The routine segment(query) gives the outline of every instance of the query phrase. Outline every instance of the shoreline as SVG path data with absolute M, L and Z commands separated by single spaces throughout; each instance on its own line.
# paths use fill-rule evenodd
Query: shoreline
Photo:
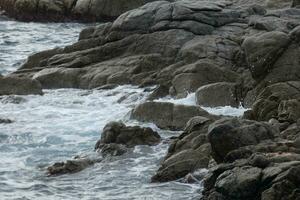
M 300 195 L 299 187 L 300 181 L 296 176 L 300 171 L 300 81 L 299 77 L 300 69 L 300 11 L 295 2 L 284 2 L 271 8 L 240 2 L 201 2 L 189 0 L 175 2 L 157 1 L 124 13 L 115 20 L 82 30 L 77 42 L 69 46 L 44 51 L 30 56 L 25 64 L 16 72 L 4 77 L 0 77 L 0 95 L 23 94 L 41 94 L 43 89 L 75 88 L 82 89 L 111 89 L 118 85 L 132 84 L 141 88 L 156 86 L 150 93 L 149 98 L 132 109 L 130 118 L 143 123 L 153 123 L 162 130 L 183 131 L 180 135 L 170 139 L 167 153 L 150 182 L 166 182 L 180 180 L 193 183 L 203 181 L 204 187 L 202 200 L 228 199 L 263 200 L 281 199 L 294 200 Z M 100 155 L 108 154 L 113 157 L 119 156 L 136 145 L 156 145 L 160 143 L 159 135 L 154 130 L 111 122 L 103 128 L 103 135 L 97 144 Z M 95 163 L 93 159 L 79 158 L 55 164 L 49 168 L 51 174 L 61 174 L 78 172 Z M 208 113 L 201 106 L 210 107 L 229 106 L 237 108 L 242 104 L 247 109 L 241 117 L 219 116 Z M 195 105 L 179 105 L 174 103 L 154 101 L 168 96 L 178 99 L 187 97 L 191 93 L 195 93 Z M 205 175 L 195 173 L 202 168 L 210 171 Z M 21 81 L 24 87 L 17 86 Z M 241 9 L 240 4 L 246 6 Z

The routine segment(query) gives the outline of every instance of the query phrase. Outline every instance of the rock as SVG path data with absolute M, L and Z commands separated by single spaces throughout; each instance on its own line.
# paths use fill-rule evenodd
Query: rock
M 259 143 L 264 140 L 271 140 L 275 138 L 275 136 L 279 134 L 276 129 L 275 129 L 266 123 L 262 123 L 254 121 L 248 120 L 236 119 L 238 118 L 226 119 L 226 118 L 217 121 L 210 125 L 208 132 L 208 138 L 212 148 L 212 156 L 218 163 L 223 162 L 227 154 L 234 150 L 238 149 L 241 147 L 251 145 L 255 145 Z
M 273 32 L 268 32 L 263 34 L 252 36 L 245 39 L 242 45 L 242 47 L 245 52 L 246 57 L 249 69 L 250 69 L 253 78 L 257 80 L 262 78 L 266 76 L 267 72 L 272 69 L 272 65 L 275 63 L 278 58 L 288 46 L 290 44 L 290 40 L 287 34 L 281 32 L 275 31 L 271 31 Z
M 180 151 L 182 152 L 176 154 L 165 160 L 164 161 L 162 165 L 156 174 L 152 177 L 151 181 L 154 182 L 165 182 L 169 181 L 176 180 L 183 177 L 189 173 L 193 172 L 197 169 L 202 168 L 207 168 L 210 158 L 210 146 L 207 144 L 205 144 L 194 150 L 191 149 L 187 150 Z
M 262 170 L 255 167 L 246 166 L 242 167 L 238 167 L 234 168 L 231 170 L 226 171 L 220 175 L 217 179 L 216 184 L 216 191 L 217 191 L 233 199 L 239 199 L 253 197 L 258 197 L 257 193 L 259 188 L 260 181 L 262 173 Z
M 102 144 L 98 147 L 97 147 L 103 157 L 114 156 L 120 156 L 126 153 L 127 151 L 128 153 L 128 149 L 125 145 L 121 144 L 112 143 L 110 144 Z
M 291 7 L 299 7 L 300 5 L 300 1 L 298 0 L 293 0 L 292 3 Z
M 175 105 L 175 104 L 164 102 L 146 102 L 139 105 L 132 111 L 131 118 L 138 120 L 142 122 L 150 122 L 155 124 L 159 127 L 164 129 L 177 130 L 183 130 L 183 129 L 190 118 L 196 116 L 213 117 L 198 106 Z
M 6 76 L 8 77 L 0 77 L 0 96 L 3 95 L 27 95 L 32 94 L 37 95 L 41 95 L 43 94 L 41 85 L 40 84 L 38 81 L 29 79 L 27 78 L 22 78 L 10 76 Z
M 281 101 L 281 102 L 278 107 L 278 118 L 279 122 L 286 122 L 293 123 L 300 119 L 300 99 L 289 99 L 291 100 L 287 100 Z
M 8 124 L 13 123 L 13 121 L 9 119 L 4 119 L 0 118 L 0 124 Z
M 299 25 L 293 29 L 289 34 L 290 38 L 295 41 L 298 42 L 300 42 L 300 26 Z
M 210 160 L 210 146 L 207 142 L 207 135 L 206 137 L 208 127 L 213 121 L 213 120 L 203 117 L 198 116 L 191 119 L 187 124 L 185 130 L 177 139 L 173 140 L 168 150 L 168 152 L 156 174 L 151 178 L 152 182 L 163 182 L 175 180 L 182 178 L 188 174 L 193 172 L 198 169 L 207 168 Z
M 123 13 L 127 11 L 138 7 L 148 2 L 151 2 L 151 0 L 126 0 L 128 1 L 120 0 L 94 0 L 90 1 L 80 0 L 60 0 L 56 1 L 48 0 L 10 0 L 8 1 L 1 1 L 0 5 L 6 12 L 10 16 L 23 21 L 66 21 L 72 19 L 83 21 L 96 21 L 111 20 L 117 17 Z
M 287 120 L 289 115 L 292 121 L 296 119 L 294 117 L 298 115 L 296 110 L 292 110 L 298 105 L 297 100 L 291 100 L 296 99 L 300 98 L 299 87 L 300 89 L 300 82 L 296 81 L 291 81 L 289 82 L 277 83 L 269 86 L 263 89 L 260 94 L 256 98 L 256 100 L 252 107 L 253 115 L 254 119 L 261 121 L 266 121 L 272 119 L 272 118 L 279 119 L 278 111 L 283 112 L 281 118 L 284 119 L 285 117 Z M 280 103 L 281 107 L 279 108 Z M 292 99 L 289 101 L 287 100 Z
M 97 161 L 86 158 L 80 158 L 82 159 L 67 160 L 69 161 L 56 163 L 51 166 L 47 168 L 48 174 L 49 175 L 51 176 L 56 175 L 60 175 L 72 173 L 76 173 L 94 164 Z
M 181 68 L 176 71 L 176 75 L 172 81 L 177 97 L 185 97 L 188 93 L 195 92 L 199 87 L 204 86 L 208 84 L 213 83 L 224 81 L 234 82 L 237 79 L 238 75 L 233 72 L 226 70 L 220 68 L 216 66 L 211 64 L 207 64 L 206 62 L 200 61 L 200 62 L 181 67 Z
M 157 145 L 161 140 L 161 139 L 158 133 L 153 131 L 151 128 L 143 128 L 136 126 L 131 127 L 124 124 L 120 122 L 110 122 L 104 127 L 103 132 L 101 135 L 101 139 L 97 142 L 95 149 L 102 149 L 103 144 L 120 144 L 124 145 L 128 147 L 133 147 L 137 145 Z
M 82 70 L 80 69 L 71 69 L 55 68 L 51 68 L 49 69 L 45 69 L 37 73 L 33 76 L 33 79 L 38 80 L 41 84 L 43 88 L 47 89 L 66 88 L 76 88 L 79 83 L 78 82 L 77 78 L 79 74 L 80 74 Z
M 236 85 L 233 83 L 219 82 L 221 83 L 215 83 L 206 85 L 199 88 L 196 92 L 196 101 L 198 105 L 209 107 L 227 106 L 238 107 L 240 103 L 238 98 L 236 89 Z

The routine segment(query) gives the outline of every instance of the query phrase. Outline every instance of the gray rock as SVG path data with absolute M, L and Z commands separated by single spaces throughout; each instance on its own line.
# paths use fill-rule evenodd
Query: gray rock
M 234 199 L 237 199 L 253 197 L 257 197 L 257 193 L 259 188 L 260 181 L 262 173 L 262 170 L 255 167 L 245 166 L 241 168 L 237 167 L 231 170 L 226 171 L 220 175 L 217 179 L 216 184 L 216 191 L 217 191 L 225 195 Z
M 190 118 L 197 116 L 212 117 L 204 110 L 197 106 L 176 105 L 171 103 L 163 102 L 147 102 L 139 105 L 132 111 L 131 118 L 144 122 L 150 122 L 155 124 L 159 127 L 164 129 L 177 130 L 183 130 L 183 129 Z
M 67 174 L 74 173 L 76 173 L 83 170 L 88 167 L 96 163 L 96 162 L 97 161 L 86 158 L 81 158 L 79 159 L 69 160 L 65 162 L 62 162 L 56 163 L 51 166 L 47 168 L 48 174 L 50 176 Z
M 227 106 L 238 107 L 240 103 L 238 99 L 237 91 L 236 86 L 234 83 L 221 82 L 219 83 L 210 84 L 200 87 L 196 92 L 196 101 L 198 105 L 207 106 L 205 107 L 210 107 Z
M 151 128 L 143 128 L 136 126 L 131 127 L 124 124 L 120 122 L 110 122 L 105 126 L 101 135 L 101 139 L 96 143 L 95 149 L 102 149 L 104 144 L 120 144 L 124 145 L 128 147 L 133 147 L 137 145 L 157 145 L 161 140 L 161 139 L 158 133 L 153 131 Z
M 259 143 L 264 140 L 271 140 L 275 138 L 275 136 L 279 134 L 278 131 L 266 123 L 261 123 L 254 121 L 238 119 L 239 118 L 226 119 L 226 118 L 217 121 L 210 125 L 208 132 L 208 138 L 210 143 L 212 147 L 212 155 L 218 163 L 224 161 L 226 155 L 232 151 L 248 145 L 255 145 Z
M 246 57 L 248 65 L 254 79 L 260 79 L 266 76 L 267 72 L 272 69 L 273 64 L 288 46 L 290 42 L 288 35 L 282 32 L 274 31 L 249 37 L 244 40 L 242 47 L 245 52 Z
M 175 180 L 182 178 L 198 169 L 207 168 L 209 164 L 211 151 L 210 145 L 208 144 L 207 137 L 207 133 L 208 127 L 213 121 L 213 120 L 203 117 L 198 116 L 191 119 L 187 124 L 184 132 L 177 138 L 172 141 L 167 154 L 162 163 L 161 166 L 156 173 L 152 178 L 152 182 L 163 182 Z
M 6 77 L 0 77 L 0 96 L 3 95 L 27 95 L 32 94 L 37 95 L 41 95 L 43 94 L 41 85 L 38 81 L 29 79 L 27 78 L 21 78 L 12 76 L 8 76 Z

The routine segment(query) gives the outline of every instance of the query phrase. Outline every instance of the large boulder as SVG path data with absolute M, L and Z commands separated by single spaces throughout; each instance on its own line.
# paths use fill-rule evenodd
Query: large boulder
M 212 117 L 210 114 L 198 106 L 176 105 L 176 104 L 165 102 L 146 102 L 139 105 L 132 111 L 131 118 L 140 121 L 153 123 L 159 127 L 163 129 L 178 130 L 182 130 L 185 126 L 189 119 L 195 116 L 199 116 Z
M 249 120 L 244 120 L 236 118 L 228 119 L 225 118 L 217 121 L 210 125 L 208 132 L 208 138 L 212 148 L 212 155 L 215 160 L 219 163 L 225 161 L 226 157 L 230 152 L 245 146 L 254 145 L 258 144 L 265 140 L 271 140 L 275 138 L 279 133 L 277 129 L 268 124 Z
M 244 41 L 242 45 L 242 49 L 244 50 L 248 66 L 251 72 L 254 79 L 260 79 L 266 76 L 269 70 L 271 70 L 273 66 L 272 66 L 278 58 L 284 51 L 288 46 L 290 42 L 289 36 L 285 33 L 276 31 L 271 31 L 273 32 L 269 32 L 248 37 Z
M 226 171 L 219 176 L 216 181 L 216 191 L 217 191 L 229 197 L 235 198 L 242 199 L 242 198 L 257 197 L 257 192 L 258 192 L 262 174 L 262 170 L 260 168 L 248 166 L 245 166 L 241 167 L 237 167 Z
M 168 152 L 156 174 L 152 178 L 152 182 L 163 182 L 175 180 L 182 178 L 188 174 L 192 173 L 198 169 L 207 168 L 210 160 L 210 156 L 211 150 L 207 140 L 207 132 L 208 126 L 214 121 L 204 117 L 197 116 L 188 121 L 184 132 L 177 138 L 172 142 L 168 150 Z
M 14 95 L 12 94 L 19 95 L 27 95 L 32 94 L 37 95 L 41 95 L 43 94 L 41 85 L 38 81 L 29 79 L 27 78 L 21 78 L 12 76 L 9 76 L 5 77 L 0 77 L 0 96 L 3 95 Z
M 220 83 L 215 83 L 206 85 L 199 88 L 196 92 L 196 101 L 198 105 L 209 107 L 227 106 L 238 107 L 240 103 L 238 97 L 237 87 L 236 84 L 232 83 L 224 82 L 218 82 Z
M 97 149 L 101 149 L 103 145 L 108 144 L 120 144 L 124 145 L 128 147 L 133 147 L 137 145 L 157 145 L 161 140 L 161 138 L 158 133 L 154 131 L 150 128 L 143 128 L 136 126 L 130 127 L 132 126 L 127 126 L 124 124 L 120 122 L 110 122 L 105 126 L 101 135 L 101 139 L 98 141 L 95 148 Z

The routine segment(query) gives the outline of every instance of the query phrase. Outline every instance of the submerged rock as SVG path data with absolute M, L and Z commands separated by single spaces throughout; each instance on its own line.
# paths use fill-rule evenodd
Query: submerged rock
M 8 124 L 13 123 L 13 121 L 9 119 L 4 119 L 0 118 L 0 124 Z
M 51 176 L 56 175 L 61 175 L 65 174 L 76 173 L 96 163 L 97 162 L 101 162 L 98 160 L 99 161 L 88 159 L 90 158 L 78 158 L 80 159 L 69 160 L 65 162 L 60 162 L 56 163 L 51 166 L 47 168 L 48 174 L 49 175 Z

